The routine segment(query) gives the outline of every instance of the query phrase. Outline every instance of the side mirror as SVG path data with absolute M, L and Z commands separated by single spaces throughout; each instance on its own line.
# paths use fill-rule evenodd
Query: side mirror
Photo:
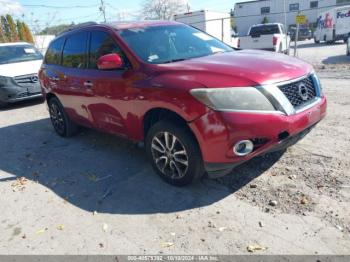
M 97 61 L 97 66 L 99 70 L 106 70 L 119 69 L 123 66 L 123 62 L 120 56 L 121 55 L 116 54 L 112 53 L 114 54 L 108 54 L 100 57 Z

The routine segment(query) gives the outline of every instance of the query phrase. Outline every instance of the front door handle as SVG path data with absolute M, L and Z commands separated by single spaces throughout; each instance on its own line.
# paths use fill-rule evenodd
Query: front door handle
M 84 84 L 84 86 L 88 88 L 92 88 L 93 87 L 93 83 L 90 81 L 85 81 Z
M 56 76 L 48 78 L 53 81 L 58 81 L 61 79 L 59 77 Z

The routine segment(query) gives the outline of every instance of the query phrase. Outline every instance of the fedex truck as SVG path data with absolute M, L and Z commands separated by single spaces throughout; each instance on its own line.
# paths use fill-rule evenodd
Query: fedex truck
M 324 12 L 320 14 L 317 20 L 317 28 L 314 35 L 314 39 L 315 43 L 320 43 L 321 41 L 328 42 L 334 42 L 340 40 L 347 41 L 350 30 L 350 6 L 341 6 L 343 7 L 338 7 Z

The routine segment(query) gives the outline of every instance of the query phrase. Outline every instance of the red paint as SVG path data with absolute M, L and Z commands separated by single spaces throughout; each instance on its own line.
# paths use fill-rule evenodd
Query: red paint
M 253 86 L 280 82 L 295 79 L 308 74 L 313 70 L 310 65 L 298 59 L 283 55 L 268 52 L 247 50 L 219 54 L 173 63 L 156 65 L 143 63 L 128 47 L 111 27 L 106 25 L 95 25 L 80 30 L 98 29 L 109 33 L 121 47 L 132 65 L 131 69 L 119 70 L 73 69 L 60 66 L 43 65 L 39 73 L 43 94 L 55 94 L 62 103 L 71 119 L 79 124 L 91 127 L 136 141 L 143 141 L 144 137 L 143 125 L 144 117 L 150 110 L 160 108 L 169 110 L 179 115 L 186 121 L 198 140 L 202 153 L 204 162 L 213 163 L 236 163 L 243 159 L 233 155 L 232 146 L 241 139 L 266 138 L 270 141 L 242 160 L 251 158 L 267 150 L 272 146 L 278 143 L 277 137 L 280 132 L 287 131 L 292 135 L 296 134 L 317 122 L 325 116 L 326 108 L 326 99 L 312 108 L 302 113 L 290 116 L 274 114 L 257 114 L 251 113 L 217 112 L 209 109 L 193 97 L 189 92 L 192 88 L 212 88 Z M 118 28 L 126 28 L 174 24 L 174 22 L 152 22 L 142 23 L 132 23 L 118 24 Z M 115 66 L 119 63 L 114 55 L 102 57 L 99 61 L 101 68 L 106 69 L 103 64 Z M 86 80 L 92 84 L 91 89 L 84 86 Z M 53 75 L 60 79 L 52 80 Z
M 103 70 L 109 70 L 118 69 L 122 67 L 123 66 L 123 62 L 121 58 L 118 54 L 108 54 L 99 58 L 97 62 L 98 69 Z

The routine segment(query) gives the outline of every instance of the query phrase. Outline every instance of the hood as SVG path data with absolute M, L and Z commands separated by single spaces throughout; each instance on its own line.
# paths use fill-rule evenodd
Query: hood
M 309 73 L 313 70 L 312 66 L 305 62 L 296 58 L 281 54 L 277 54 L 272 52 L 253 50 L 243 50 L 226 53 L 217 54 L 168 64 L 163 64 L 157 65 L 157 72 L 159 77 L 163 79 L 165 75 L 167 79 L 181 78 L 182 81 L 187 80 L 194 82 L 204 87 L 218 87 L 251 86 L 276 83 L 290 80 L 301 77 Z
M 31 61 L 21 62 L 16 63 L 4 64 L 0 64 L 0 76 L 11 77 L 38 73 L 42 63 L 42 60 L 35 60 Z

